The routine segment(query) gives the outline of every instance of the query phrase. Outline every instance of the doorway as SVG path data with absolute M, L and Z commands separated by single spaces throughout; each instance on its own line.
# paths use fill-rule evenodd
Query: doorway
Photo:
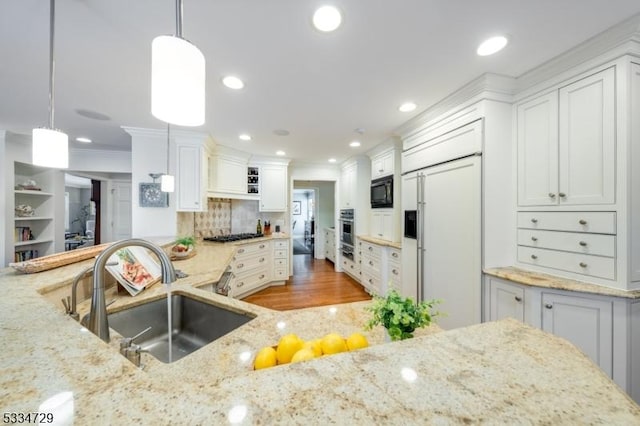
M 315 243 L 316 194 L 315 188 L 306 188 L 304 189 L 294 189 L 293 194 L 293 202 L 291 224 L 292 222 L 293 252 L 293 256 L 307 256 L 311 257 L 314 255 Z
M 76 175 L 65 173 L 65 251 L 67 251 L 99 244 L 100 233 L 96 233 L 96 224 L 100 222 L 99 201 L 99 184 L 96 198 L 96 186 L 92 180 L 88 178 Z

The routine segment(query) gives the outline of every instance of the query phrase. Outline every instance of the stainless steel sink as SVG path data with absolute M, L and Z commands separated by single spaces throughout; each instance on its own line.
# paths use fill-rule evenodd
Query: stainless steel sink
M 172 294 L 171 299 L 172 322 L 171 329 L 171 361 L 169 357 L 168 306 L 166 298 L 157 300 L 108 315 L 109 326 L 125 337 L 132 337 L 148 327 L 152 328 L 134 341 L 159 360 L 165 363 L 174 362 L 193 352 L 255 318 L 249 314 L 242 314 L 200 301 L 181 294 Z

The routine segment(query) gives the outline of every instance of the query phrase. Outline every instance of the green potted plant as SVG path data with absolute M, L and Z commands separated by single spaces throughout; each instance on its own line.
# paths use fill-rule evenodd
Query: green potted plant
M 373 313 L 373 318 L 367 322 L 364 329 L 369 330 L 378 325 L 385 326 L 389 337 L 393 341 L 407 339 L 413 337 L 413 333 L 417 328 L 429 326 L 439 314 L 433 311 L 434 306 L 441 302 L 438 300 L 429 300 L 418 303 L 414 302 L 411 298 L 405 298 L 400 295 L 397 290 L 392 288 L 388 292 L 386 297 L 375 295 L 373 299 L 373 303 L 365 309 Z
M 171 250 L 172 254 L 177 257 L 185 257 L 191 253 L 195 246 L 195 238 L 191 236 L 183 237 L 176 240 Z

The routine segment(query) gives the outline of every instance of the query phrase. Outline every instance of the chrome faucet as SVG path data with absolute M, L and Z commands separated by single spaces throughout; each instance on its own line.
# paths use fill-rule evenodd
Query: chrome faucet
M 160 261 L 161 266 L 162 282 L 166 284 L 170 284 L 176 280 L 175 270 L 170 259 L 164 251 L 158 246 L 148 241 L 141 239 L 128 239 L 114 243 L 99 254 L 94 265 L 93 282 L 93 292 L 92 296 L 88 329 L 99 337 L 104 341 L 108 343 L 110 340 L 108 320 L 106 311 L 105 294 L 105 274 L 104 270 L 110 256 L 120 249 L 131 246 L 138 246 L 146 248 L 154 252 Z

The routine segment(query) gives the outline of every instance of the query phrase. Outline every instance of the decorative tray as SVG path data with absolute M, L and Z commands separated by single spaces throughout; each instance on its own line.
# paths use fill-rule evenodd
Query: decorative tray
M 106 243 L 98 245 L 69 251 L 41 257 L 25 261 L 19 262 L 9 263 L 10 266 L 19 271 L 27 274 L 36 273 L 53 269 L 91 258 L 96 256 L 110 245 L 110 243 Z

